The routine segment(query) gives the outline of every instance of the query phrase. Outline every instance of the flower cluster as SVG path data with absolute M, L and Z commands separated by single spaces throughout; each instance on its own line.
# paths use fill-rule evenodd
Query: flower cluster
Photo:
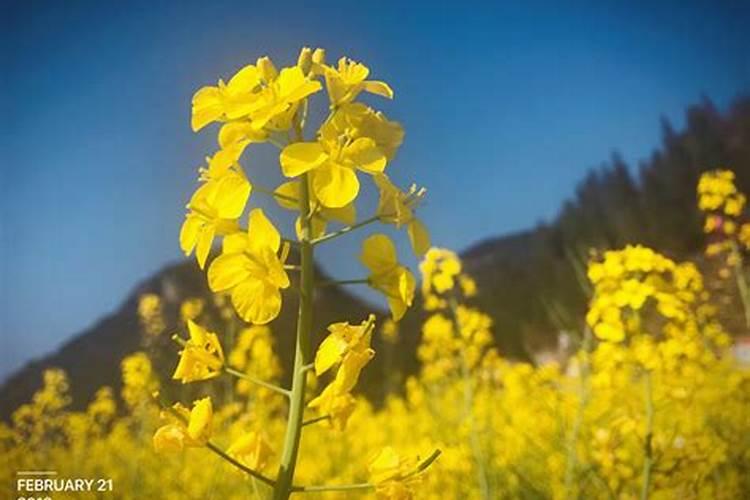
M 374 222 L 405 228 L 414 253 L 421 256 L 429 247 L 429 233 L 414 212 L 425 194 L 425 189 L 400 190 L 385 174 L 405 136 L 402 126 L 357 100 L 362 91 L 391 99 L 394 91 L 384 82 L 370 79 L 367 66 L 342 57 L 335 66 L 327 64 L 324 50 L 303 48 L 295 65 L 278 69 L 268 56 L 242 68 L 227 81 L 201 88 L 192 99 L 192 127 L 195 132 L 215 122 L 221 123 L 217 136 L 218 150 L 206 158 L 206 165 L 198 170 L 199 185 L 190 200 L 180 234 L 180 246 L 187 256 L 193 252 L 201 269 L 207 267 L 208 288 L 219 296 L 227 297 L 238 317 L 251 326 L 225 340 L 230 355 L 227 363 L 219 336 L 197 323 L 203 307 L 181 311 L 191 336 L 186 340 L 174 337 L 183 347 L 173 378 L 185 383 L 209 380 L 224 374 L 239 377 L 236 393 L 247 396 L 250 385 L 259 385 L 267 397 L 275 393 L 289 398 L 288 420 L 276 479 L 261 475 L 272 449 L 256 423 L 238 434 L 226 454 L 245 466 L 247 473 L 274 488 L 276 498 L 285 498 L 298 488 L 293 484 L 305 406 L 320 413 L 313 421 L 325 422 L 335 429 L 343 430 L 357 402 L 352 394 L 363 368 L 375 354 L 369 343 L 375 327 L 373 316 L 361 324 L 335 323 L 311 359 L 313 300 L 316 284 L 313 257 L 314 246 Z M 401 319 L 414 300 L 416 281 L 410 270 L 399 262 L 395 245 L 385 234 L 373 234 L 364 241 L 360 260 L 370 273 L 366 278 L 342 281 L 338 284 L 365 283 L 385 296 L 395 322 Z M 275 385 L 280 373 L 268 325 L 281 314 L 286 289 L 300 294 L 295 357 L 291 388 Z M 240 162 L 261 142 L 278 147 L 280 174 L 288 180 L 273 188 L 262 187 L 253 182 Z M 249 208 L 251 195 L 258 192 L 272 196 L 281 208 L 295 212 L 296 239 L 284 237 L 261 208 Z M 208 443 L 191 435 L 192 411 L 185 426 L 177 422 L 161 428 L 154 440 L 157 449 L 175 449 Z M 326 88 L 330 112 L 310 138 L 304 137 L 309 120 L 309 98 Z M 356 203 L 366 178 L 371 178 L 380 198 L 373 216 L 358 221 Z M 318 377 L 337 367 L 332 381 L 305 405 L 309 366 Z M 257 415 L 284 411 L 264 397 L 268 410 L 251 409 Z M 219 255 L 209 259 L 216 238 L 222 241 Z M 331 232 L 329 225 L 338 224 L 345 226 Z M 248 359 L 265 360 L 250 366 Z
M 621 250 L 605 252 L 602 258 L 591 263 L 588 270 L 588 276 L 594 288 L 586 320 L 596 336 L 603 340 L 618 342 L 644 332 L 653 324 L 663 322 L 662 329 L 663 333 L 677 336 L 691 328 L 688 324 L 696 323 L 699 327 L 710 319 L 711 308 L 704 304 L 705 296 L 702 277 L 693 263 L 678 264 L 666 257 L 648 248 L 637 245 L 627 247 Z
M 706 249 L 706 255 L 710 257 L 722 257 L 718 274 L 723 279 L 734 276 L 741 301 L 744 308 L 745 326 L 750 329 L 750 289 L 748 272 L 745 265 L 745 255 L 750 249 L 750 222 L 745 216 L 746 196 L 738 190 L 735 184 L 735 173 L 729 170 L 717 170 L 704 173 L 699 180 L 697 188 L 699 209 L 705 214 L 704 231 L 709 239 Z

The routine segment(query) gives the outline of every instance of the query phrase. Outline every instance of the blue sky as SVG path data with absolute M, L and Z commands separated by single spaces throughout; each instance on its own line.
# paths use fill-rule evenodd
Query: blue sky
M 118 306 L 135 285 L 168 263 L 181 259 L 177 237 L 186 202 L 195 185 L 195 169 L 214 148 L 214 131 L 193 134 L 188 127 L 191 93 L 267 53 L 281 64 L 293 63 L 301 45 L 324 46 L 332 59 L 344 54 L 370 65 L 374 77 L 388 81 L 397 93 L 395 101 L 368 100 L 406 127 L 406 141 L 388 171 L 402 186 L 417 181 L 429 188 L 429 199 L 421 213 L 438 245 L 461 249 L 480 239 L 529 227 L 541 219 L 550 219 L 589 167 L 598 165 L 617 149 L 630 163 L 646 157 L 658 145 L 661 115 L 681 127 L 685 107 L 707 94 L 722 110 L 738 94 L 750 90 L 749 9 L 740 2 L 650 3 L 502 2 L 252 2 L 197 2 L 4 2 L 3 16 L 0 141 L 3 153 L 0 211 L 0 316 L 3 338 L 0 378 L 31 358 L 44 354 Z M 321 250 L 324 267 L 338 277 L 360 277 L 356 239 Z M 270 185 L 280 180 L 274 151 L 258 147 L 243 164 L 254 181 Z M 269 201 L 254 195 L 253 203 L 270 208 Z

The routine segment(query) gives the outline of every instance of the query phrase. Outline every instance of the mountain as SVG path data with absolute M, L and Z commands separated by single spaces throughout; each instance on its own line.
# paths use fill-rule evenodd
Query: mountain
M 745 192 L 750 192 L 750 96 L 739 99 L 723 114 L 707 99 L 687 110 L 685 130 L 677 131 L 664 119 L 662 123 L 662 146 L 638 166 L 628 166 L 617 154 L 587 175 L 554 219 L 522 233 L 502 236 L 477 243 L 462 253 L 465 269 L 476 278 L 480 292 L 475 304 L 493 317 L 497 343 L 503 355 L 518 359 L 531 359 L 534 351 L 555 346 L 560 331 L 580 328 L 587 298 L 584 270 L 590 251 L 621 247 L 629 243 L 644 243 L 676 259 L 697 258 L 704 244 L 701 217 L 696 207 L 695 185 L 702 171 L 728 167 L 737 173 L 737 184 Z M 204 276 L 192 260 L 168 267 L 135 289 L 118 311 L 64 345 L 58 352 L 29 364 L 8 379 L 0 389 L 0 417 L 6 417 L 19 404 L 27 400 L 41 382 L 41 371 L 54 365 L 68 371 L 76 404 L 83 405 L 100 385 L 118 386 L 120 359 L 143 346 L 137 310 L 138 298 L 145 293 L 157 293 L 164 298 L 168 333 L 178 331 L 178 306 L 188 297 L 209 297 Z M 375 336 L 376 357 L 363 374 L 361 388 L 376 401 L 392 388 L 398 388 L 404 376 L 417 371 L 416 352 L 423 317 L 418 300 L 401 324 L 402 337 L 398 345 L 386 345 Z M 383 313 L 337 287 L 325 287 L 316 296 L 315 332 L 320 332 L 333 321 L 361 321 L 371 312 Z M 284 366 L 290 366 L 297 297 L 287 292 L 282 313 L 272 325 Z M 165 381 L 177 358 L 176 349 L 166 333 L 153 348 Z
M 44 369 L 55 367 L 65 370 L 69 377 L 74 409 L 84 407 L 99 387 L 105 385 L 120 389 L 120 362 L 125 356 L 145 348 L 143 329 L 138 312 L 139 297 L 151 293 L 161 296 L 165 328 L 162 334 L 148 342 L 147 348 L 150 356 L 159 361 L 154 365 L 161 370 L 160 377 L 166 386 L 163 390 L 184 394 L 179 385 L 170 381 L 169 376 L 176 365 L 178 347 L 169 337 L 179 331 L 184 338 L 188 335 L 178 319 L 180 303 L 189 298 L 211 298 L 205 275 L 198 267 L 193 258 L 181 263 L 169 266 L 135 288 L 119 309 L 65 344 L 57 351 L 43 358 L 29 363 L 6 380 L 0 389 L 0 418 L 7 418 L 17 406 L 27 401 L 40 386 Z M 315 299 L 317 313 L 314 319 L 314 331 L 323 333 L 328 324 L 338 321 L 363 321 L 371 312 L 382 318 L 382 312 L 336 286 L 318 289 Z M 294 349 L 293 344 L 297 310 L 297 296 L 289 289 L 284 292 L 284 304 L 278 318 L 272 324 L 278 352 L 284 365 L 291 366 Z M 219 318 L 218 308 L 211 300 L 207 300 L 204 316 L 210 318 L 210 324 Z M 327 279 L 318 270 L 319 279 Z M 322 335 L 316 335 L 316 342 L 322 340 Z M 376 397 L 378 392 L 376 387 L 371 394 Z M 373 363 L 376 370 L 380 363 Z
M 495 322 L 495 333 L 502 352 L 513 357 L 528 357 L 531 351 L 554 344 L 559 331 L 580 328 L 587 301 L 587 284 L 583 272 L 590 252 L 640 243 L 656 249 L 675 259 L 699 261 L 705 242 L 702 230 L 702 215 L 698 212 L 695 190 L 700 175 L 707 170 L 726 168 L 736 172 L 738 189 L 750 194 L 750 95 L 736 100 L 725 113 L 720 113 L 708 99 L 687 109 L 685 130 L 677 132 L 666 120 L 662 120 L 662 145 L 648 159 L 633 167 L 627 165 L 616 152 L 609 161 L 594 169 L 579 184 L 573 197 L 565 202 L 553 220 L 523 233 L 486 240 L 471 247 L 463 253 L 466 268 L 476 277 L 481 293 L 476 304 L 491 315 Z M 733 287 L 711 282 L 715 294 L 732 295 Z M 733 322 L 737 318 L 727 318 L 726 326 L 735 333 L 745 333 Z M 704 261 L 702 266 L 707 272 L 712 264 Z

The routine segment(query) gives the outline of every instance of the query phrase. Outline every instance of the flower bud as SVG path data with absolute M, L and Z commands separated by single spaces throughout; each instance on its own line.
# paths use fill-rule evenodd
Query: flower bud
M 312 57 L 312 59 L 313 63 L 318 64 L 325 64 L 325 55 L 326 57 L 325 49 L 319 48 L 318 48 L 313 52 Z
M 306 75 L 309 73 L 312 66 L 312 57 L 313 51 L 308 47 L 303 47 L 300 52 L 298 59 L 297 65 L 302 71 Z
M 275 79 L 278 73 L 270 58 L 266 57 L 262 57 L 257 60 L 256 65 L 261 75 L 261 77 L 265 82 L 269 82 Z

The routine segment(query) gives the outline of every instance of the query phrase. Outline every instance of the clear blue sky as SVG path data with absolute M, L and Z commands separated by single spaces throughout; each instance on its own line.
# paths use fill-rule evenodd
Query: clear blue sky
M 723 109 L 735 95 L 750 90 L 749 41 L 750 10 L 740 2 L 647 2 L 604 6 L 605 2 L 455 2 L 290 2 L 218 1 L 83 2 L 3 2 L 0 145 L 3 153 L 0 210 L 1 320 L 0 376 L 55 347 L 118 306 L 136 284 L 166 264 L 181 259 L 177 239 L 184 206 L 195 184 L 195 169 L 214 147 L 214 132 L 193 134 L 188 127 L 191 93 L 267 53 L 284 64 L 293 62 L 301 45 L 323 46 L 333 58 L 343 54 L 369 63 L 375 77 L 388 81 L 396 91 L 395 102 L 372 101 L 406 126 L 406 142 L 389 171 L 403 185 L 415 180 L 429 187 L 429 201 L 422 212 L 438 245 L 461 249 L 482 238 L 525 228 L 553 215 L 589 167 L 597 165 L 617 149 L 630 162 L 647 157 L 658 144 L 660 115 L 682 126 L 684 108 L 707 94 Z M 325 268 L 342 278 L 362 274 L 350 255 L 357 251 L 356 242 L 325 249 L 320 258 L 339 263 Z M 277 164 L 271 152 L 262 149 L 244 164 L 252 177 L 260 182 L 275 183 Z M 267 207 L 269 202 L 255 195 L 253 201 Z

